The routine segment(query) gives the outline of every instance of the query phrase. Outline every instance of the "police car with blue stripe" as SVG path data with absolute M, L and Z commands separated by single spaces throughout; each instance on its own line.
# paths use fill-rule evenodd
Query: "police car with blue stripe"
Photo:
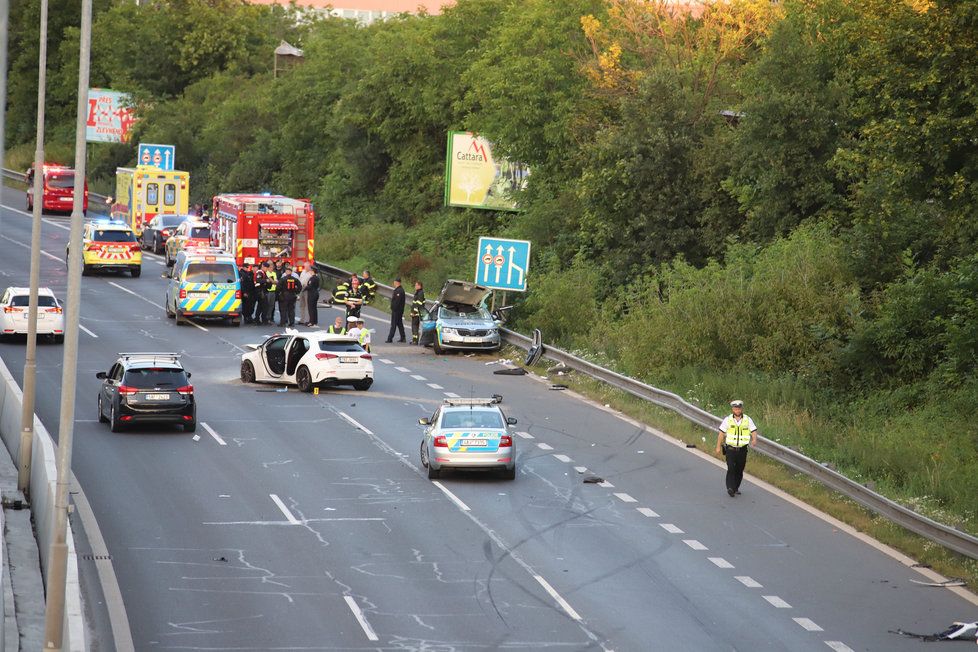
M 242 299 L 240 279 L 234 257 L 221 249 L 210 247 L 192 247 L 181 250 L 177 255 L 174 266 L 162 276 L 168 279 L 164 303 L 167 316 L 175 319 L 177 324 L 188 318 L 220 319 L 228 321 L 232 326 L 240 326 L 242 319 Z
M 507 479 L 515 479 L 516 471 L 514 442 L 508 428 L 517 423 L 515 418 L 505 416 L 499 406 L 502 396 L 495 395 L 490 398 L 447 398 L 431 417 L 419 419 L 419 424 L 426 426 L 420 452 L 422 465 L 427 469 L 429 479 L 439 478 L 444 469 L 496 470 Z

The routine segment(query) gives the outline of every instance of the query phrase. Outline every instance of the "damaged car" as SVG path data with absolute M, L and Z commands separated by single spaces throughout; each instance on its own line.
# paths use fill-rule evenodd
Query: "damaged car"
M 500 329 L 501 321 L 490 313 L 485 304 L 493 290 L 473 283 L 457 280 L 447 280 L 434 306 L 422 312 L 420 343 L 425 346 L 431 346 L 436 353 L 454 350 L 498 351 L 501 345 Z

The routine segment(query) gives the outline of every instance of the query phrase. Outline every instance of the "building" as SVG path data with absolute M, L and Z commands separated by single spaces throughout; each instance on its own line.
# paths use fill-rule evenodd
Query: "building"
M 455 0 L 297 0 L 297 5 L 326 12 L 340 18 L 353 19 L 365 24 L 380 20 L 402 13 L 418 13 L 423 11 L 429 14 L 439 14 L 444 7 L 454 4 Z M 249 0 L 255 4 L 286 4 L 288 0 Z

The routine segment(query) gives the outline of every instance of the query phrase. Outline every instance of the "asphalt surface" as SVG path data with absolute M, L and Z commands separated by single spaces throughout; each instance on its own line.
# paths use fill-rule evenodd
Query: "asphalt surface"
M 73 466 L 112 557 L 136 650 L 530 650 L 919 650 L 929 646 L 887 630 L 938 631 L 954 620 L 975 620 L 978 607 L 946 589 L 915 586 L 919 572 L 748 479 L 736 499 L 726 496 L 720 464 L 589 402 L 531 378 L 493 375 L 495 356 L 436 356 L 429 350 L 383 342 L 387 329 L 383 315 L 371 319 L 377 380 L 368 392 L 324 389 L 318 396 L 242 385 L 238 378 L 241 347 L 274 331 L 256 326 L 176 325 L 163 314 L 162 260 L 144 253 L 142 278 L 110 274 L 84 278 Z M 511 482 L 486 474 L 448 474 L 436 483 L 426 480 L 419 463 L 420 417 L 429 415 L 448 392 L 468 397 L 502 393 L 507 416 L 516 416 L 518 477 Z M 195 435 L 164 426 L 114 433 L 96 419 L 97 372 L 107 370 L 119 351 L 181 351 L 196 390 L 199 426 Z M 0 228 L 0 283 L 27 285 L 30 220 L 24 213 L 4 208 Z M 53 435 L 58 431 L 62 346 L 42 342 L 38 347 L 38 413 Z M 48 216 L 43 224 L 41 282 L 64 298 L 67 219 Z M 94 563 L 82 560 L 83 588 L 94 627 L 92 649 L 114 649 L 101 595 L 93 580 Z M 20 382 L 24 348 L 23 340 L 0 343 L 0 354 Z M 336 312 L 321 307 L 319 323 L 328 324 Z M 607 480 L 602 485 L 582 482 L 592 473 Z M 751 414 L 763 431 L 763 415 Z

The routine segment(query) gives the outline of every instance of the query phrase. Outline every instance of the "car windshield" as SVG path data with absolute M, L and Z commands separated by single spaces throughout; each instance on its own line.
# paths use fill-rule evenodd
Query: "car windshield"
M 486 309 L 481 307 L 461 304 L 447 304 L 440 307 L 439 316 L 442 319 L 454 319 L 491 320 L 491 316 Z
M 14 306 L 25 307 L 29 306 L 29 295 L 16 295 L 11 298 L 10 306 Z M 57 304 L 53 296 L 38 295 L 38 307 L 56 307 Z
M 233 264 L 227 263 L 192 263 L 187 266 L 185 274 L 185 281 L 193 283 L 234 283 L 236 269 Z
M 364 350 L 361 345 L 355 342 L 331 341 L 319 341 L 319 347 L 321 351 L 332 352 L 349 352 L 362 353 Z
M 57 175 L 50 175 L 47 179 L 47 186 L 53 188 L 65 188 L 63 189 L 73 188 L 74 184 L 74 174 L 69 173 L 67 174 L 62 173 Z
M 177 226 L 183 222 L 186 218 L 184 216 L 174 215 L 168 215 L 160 218 L 160 227 L 173 227 Z
M 146 368 L 129 369 L 125 373 L 123 384 L 125 385 L 142 389 L 160 387 L 182 387 L 189 384 L 184 370 L 171 368 Z
M 190 232 L 188 238 L 199 239 L 210 239 L 210 229 L 207 227 L 193 227 Z
M 498 429 L 504 427 L 502 416 L 498 411 L 488 410 L 468 409 L 470 410 L 458 410 L 446 412 L 442 415 L 441 428 L 445 429 L 462 428 L 493 428 Z
M 96 230 L 93 235 L 93 241 L 100 242 L 135 242 L 135 238 L 132 232 L 127 230 Z

